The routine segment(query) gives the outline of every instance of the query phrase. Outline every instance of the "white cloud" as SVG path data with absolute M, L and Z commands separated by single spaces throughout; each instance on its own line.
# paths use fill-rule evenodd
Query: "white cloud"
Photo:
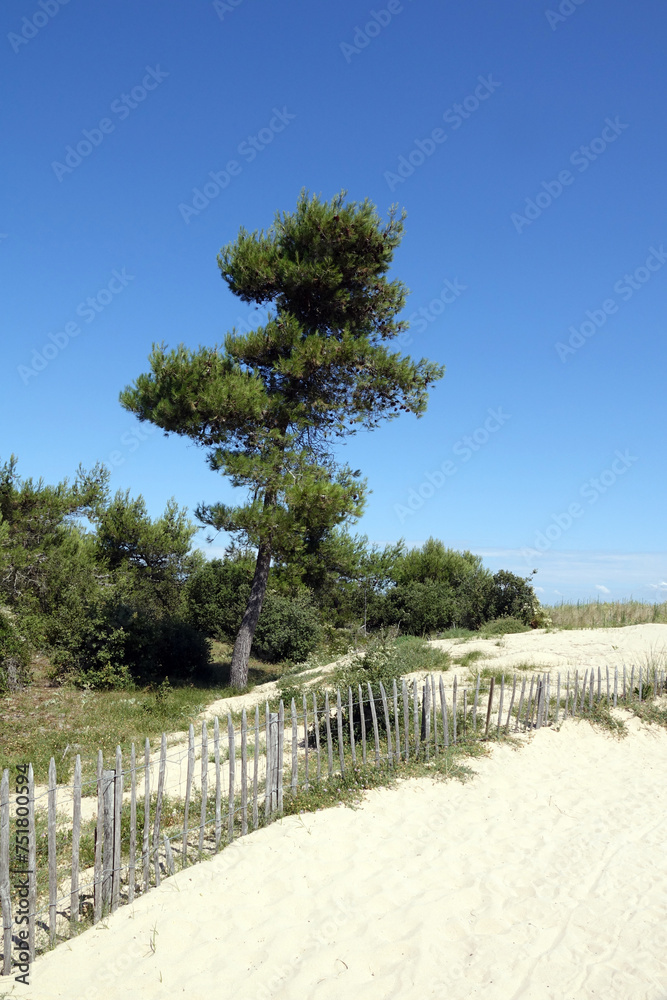
M 648 585 L 650 589 L 657 590 L 662 590 L 667 589 L 667 581 L 661 581 L 660 583 L 654 584 L 653 583 Z
M 596 584 L 596 589 L 605 594 L 609 594 L 611 593 L 610 589 L 603 585 L 598 584 L 597 586 Z

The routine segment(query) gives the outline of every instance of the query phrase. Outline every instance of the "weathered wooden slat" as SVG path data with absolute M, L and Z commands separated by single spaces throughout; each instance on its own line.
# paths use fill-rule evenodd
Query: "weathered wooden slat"
M 530 690 L 527 701 L 525 717 L 524 718 L 524 727 L 527 732 L 528 726 L 528 716 L 530 711 L 531 724 L 532 726 L 532 709 L 533 693 L 535 682 L 534 676 L 531 676 Z
M 79 920 L 79 873 L 81 818 L 81 759 L 79 754 L 76 755 L 73 785 L 73 809 L 72 832 L 72 857 L 70 903 L 70 923 L 74 928 Z
M 291 705 L 291 748 L 292 752 L 291 759 L 291 792 L 294 797 L 297 794 L 298 786 L 298 737 L 297 716 L 295 700 L 296 699 L 292 698 Z
M 561 682 L 561 675 L 558 671 L 557 678 L 557 689 L 555 711 L 554 724 L 557 725 L 558 724 L 560 709 Z
M 504 699 L 505 678 L 503 672 L 501 679 L 501 689 L 500 694 L 498 714 L 497 731 L 497 737 L 500 738 L 500 733 L 502 722 L 502 715 Z
M 405 738 L 404 755 L 405 761 L 409 762 L 409 721 L 408 698 L 407 683 L 404 678 L 402 681 L 402 695 L 403 707 L 404 729 Z
M 567 682 L 565 702 L 564 709 L 564 720 L 566 720 L 568 716 L 569 708 L 570 684 L 570 673 L 568 669 L 567 676 Z
M 12 913 L 10 887 L 9 845 L 10 836 L 9 821 L 9 769 L 4 769 L 0 786 L 0 904 L 2 913 L 3 931 L 3 976 L 11 976 L 12 958 Z
M 29 798 L 28 809 L 28 905 L 29 909 L 28 920 L 28 948 L 31 964 L 35 959 L 35 941 L 37 896 L 36 883 L 37 879 L 36 870 L 36 839 L 35 806 L 34 774 L 32 763 L 28 769 L 28 794 Z
M 441 675 L 439 683 L 439 687 L 443 733 L 444 747 L 449 748 L 449 740 L 448 717 L 445 692 L 443 679 Z
M 304 755 L 305 773 L 304 786 L 306 791 L 310 788 L 309 777 L 309 728 L 308 717 L 307 698 L 305 692 L 303 695 L 303 709 L 304 731 Z
M 354 713 L 353 698 L 351 686 L 348 686 L 348 702 L 349 724 L 350 741 L 352 764 L 353 768 L 356 768 L 356 752 L 354 726 Z
M 579 673 L 578 668 L 575 672 L 574 685 L 573 698 L 572 711 L 571 713 L 573 717 L 576 717 L 578 708 L 578 693 Z
M 319 784 L 321 777 L 321 749 L 319 725 L 318 712 L 315 692 L 313 694 L 314 731 L 316 747 L 317 768 L 316 779 Z
M 283 788 L 284 766 L 284 707 L 282 699 L 279 704 L 278 721 L 278 809 L 282 814 L 283 808 Z
M 148 892 L 150 884 L 150 787 L 151 781 L 150 758 L 150 743 L 147 737 L 145 741 L 144 764 L 144 820 L 142 846 L 143 880 L 143 893 Z M 101 767 L 101 750 L 100 757 L 99 767 Z M 99 826 L 99 815 L 98 817 L 98 828 Z M 98 773 L 101 775 L 101 769 Z
M 457 697 L 458 679 L 456 674 L 453 681 L 452 698 L 453 709 L 452 710 L 453 715 L 452 718 L 452 735 L 453 743 L 457 744 Z
M 398 702 L 398 693 L 396 679 L 393 679 L 393 700 L 394 714 L 395 736 L 395 758 L 397 763 L 400 762 L 401 756 L 400 727 L 400 722 Z
M 260 725 L 259 716 L 259 705 L 256 705 L 255 712 L 254 741 L 253 780 L 253 807 L 252 811 L 253 819 L 253 829 L 257 829 L 259 825 L 258 798 L 259 758 Z
M 634 664 L 631 669 L 630 684 L 629 690 L 630 698 L 634 697 L 634 679 L 635 669 Z
M 207 814 L 208 794 L 208 739 L 207 724 L 205 719 L 202 724 L 201 751 L 201 802 L 199 832 L 198 849 L 200 860 L 203 852 L 204 840 Z
M 601 669 L 598 665 L 597 672 L 597 698 L 598 702 L 601 698 L 602 688 L 602 680 Z
M 370 682 L 367 682 L 370 706 L 374 732 L 375 756 L 376 766 L 379 766 L 380 762 L 380 753 L 379 736 L 378 723 L 374 696 Z
M 235 802 L 235 789 L 236 785 L 235 774 L 235 736 L 231 714 L 229 711 L 227 715 L 228 727 L 229 766 L 228 803 L 228 840 L 230 844 L 234 838 Z
M 170 841 L 165 832 L 163 834 L 163 843 L 165 851 L 165 865 L 168 875 L 174 875 L 175 871 L 175 863 Z
M 265 703 L 265 713 L 266 721 L 265 725 L 266 737 L 266 747 L 265 751 L 266 761 L 265 790 L 265 818 L 268 819 L 273 811 L 272 795 L 273 779 L 273 769 L 275 766 L 274 756 L 272 752 L 272 714 L 267 700 Z
M 627 698 L 627 683 L 626 666 L 627 665 L 623 664 L 623 690 L 622 697 L 625 702 Z
M 393 764 L 393 751 L 392 744 L 391 727 L 387 695 L 381 680 L 379 683 L 387 736 L 387 759 L 390 766 Z
M 365 768 L 367 761 L 366 723 L 365 716 L 365 710 L 362 687 L 359 683 L 358 689 L 362 743 L 362 763 Z
M 535 698 L 531 705 L 529 728 L 532 730 L 533 726 L 533 718 L 535 714 L 535 710 L 536 706 L 539 702 L 541 695 L 542 685 L 541 678 L 538 677 L 536 687 L 535 694 Z
M 587 691 L 589 670 L 586 669 L 583 682 L 582 689 L 581 699 L 579 709 L 580 707 L 580 712 L 584 713 L 583 712 L 585 704 L 585 699 Z
M 610 676 L 609 667 L 610 666 L 606 665 L 606 678 L 607 704 L 609 707 L 611 697 L 610 684 Z
M 267 742 L 267 774 L 269 775 L 267 787 L 267 807 L 266 814 L 269 818 L 278 810 L 279 787 L 278 750 L 279 746 L 279 713 L 270 713 Z
M 117 746 L 116 751 L 113 796 L 114 807 L 113 818 L 113 858 L 112 883 L 111 912 L 115 912 L 119 904 L 120 881 L 122 864 L 121 857 L 121 824 L 123 787 L 122 754 L 120 746 Z
M 505 728 L 505 733 L 508 734 L 512 715 L 512 710 L 514 705 L 516 693 L 517 679 L 516 672 L 513 675 L 513 681 L 512 692 L 510 700 Z
M 420 737 L 419 714 L 419 692 L 417 679 L 413 680 L 412 698 L 413 696 L 413 724 L 415 747 L 415 756 L 418 757 L 420 749 Z
M 493 700 L 495 678 L 491 677 L 490 681 L 490 685 L 485 727 L 485 738 L 488 738 L 488 732 L 490 723 Z
M 462 719 L 463 725 L 463 738 L 465 743 L 467 736 L 467 688 L 464 688 L 463 695 L 463 715 Z
M 339 751 L 339 756 L 341 775 L 343 775 L 345 770 L 343 735 L 342 704 L 340 689 L 337 689 L 336 711 L 337 731 L 337 735 Z
M 188 746 L 186 784 L 182 842 L 182 868 L 187 867 L 187 855 L 189 828 L 189 817 L 190 803 L 194 774 L 195 756 L 194 726 L 190 724 L 188 735 Z
M 247 716 L 245 706 L 242 710 L 241 735 L 241 825 L 242 823 L 241 836 L 247 835 L 248 829 L 248 799 L 247 776 Z
M 476 680 L 476 684 L 474 701 L 473 708 L 473 733 L 477 734 L 476 733 L 477 729 L 477 715 L 479 694 L 480 688 L 481 676 L 479 672 L 478 672 Z
M 544 678 L 540 677 L 538 680 L 538 688 L 535 701 L 537 710 L 536 715 L 536 729 L 540 729 L 542 725 L 543 707 L 545 692 L 545 687 Z M 531 728 L 532 726 L 532 713 L 531 715 Z
M 130 766 L 131 781 L 130 796 L 130 829 L 129 852 L 128 885 L 128 903 L 133 902 L 135 894 L 136 882 L 136 856 L 137 834 L 137 812 L 136 808 L 137 804 L 136 793 L 136 751 L 134 741 L 131 745 Z
M 514 731 L 518 732 L 520 723 L 521 715 L 522 710 L 524 701 L 527 678 L 524 676 L 522 679 L 522 684 L 521 688 L 516 720 Z
M 592 710 L 593 709 L 595 694 L 595 673 L 593 669 L 591 669 L 590 681 L 589 698 L 589 709 Z M 599 674 L 599 667 L 598 672 Z
M 328 692 L 325 692 L 325 709 L 324 707 L 327 744 L 328 776 L 331 778 L 333 774 L 333 753 L 331 727 L 330 708 L 329 697 Z
M 618 667 L 617 664 L 614 668 L 613 696 L 613 705 L 616 709 L 618 698 Z
M 437 717 L 437 705 L 435 685 L 433 674 L 431 674 L 430 677 L 431 690 L 430 699 L 430 703 L 432 707 L 433 719 L 434 746 L 434 750 L 436 757 L 439 751 Z
M 55 945 L 56 933 L 57 880 L 56 833 L 56 804 L 57 792 L 55 759 L 51 757 L 49 766 L 48 781 L 48 856 L 49 878 L 49 938 L 51 946 Z
M 222 798 L 221 775 L 220 746 L 220 738 L 219 719 L 217 715 L 214 718 L 214 756 L 215 778 L 215 850 L 217 854 L 220 847 L 222 832 Z
M 159 855 L 162 809 L 166 768 L 166 734 L 162 732 L 161 742 L 155 816 L 153 830 L 153 858 L 156 883 L 157 888 L 160 884 L 160 870 Z

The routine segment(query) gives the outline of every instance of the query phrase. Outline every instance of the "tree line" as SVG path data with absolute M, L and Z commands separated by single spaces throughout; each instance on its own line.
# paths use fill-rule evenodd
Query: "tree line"
M 405 215 L 392 206 L 384 223 L 370 201 L 347 203 L 343 191 L 328 202 L 302 191 L 294 213 L 277 213 L 269 230 L 250 233 L 245 229 L 217 255 L 222 280 L 242 301 L 266 309 L 266 323 L 248 332 L 229 331 L 222 345 L 193 349 L 153 344 L 149 369 L 119 394 L 122 407 L 166 433 L 186 436 L 205 451 L 208 465 L 248 492 L 246 502 L 235 506 L 215 502 L 201 504 L 195 512 L 198 522 L 231 536 L 226 558 L 208 563 L 191 544 L 197 528 L 173 499 L 159 518 L 150 519 L 143 498 L 109 491 L 109 471 L 100 465 L 53 486 L 20 478 L 14 456 L 2 467 L 0 482 L 0 596 L 6 609 L 0 616 L 0 656 L 5 685 L 16 686 L 26 674 L 32 648 L 47 648 L 54 671 L 92 686 L 115 686 L 158 677 L 190 677 L 206 665 L 211 637 L 232 641 L 231 684 L 246 687 L 250 648 L 274 659 L 302 659 L 331 630 L 394 625 L 418 635 L 456 625 L 473 629 L 493 617 L 513 614 L 532 621 L 538 608 L 529 580 L 485 571 L 478 556 L 451 551 L 435 539 L 408 553 L 401 542 L 381 550 L 349 532 L 351 524 L 362 515 L 368 486 L 361 472 L 337 461 L 336 441 L 406 414 L 424 415 L 430 388 L 444 376 L 444 366 L 423 358 L 418 361 L 391 350 L 391 342 L 410 325 L 399 317 L 409 290 L 387 274 L 403 234 Z

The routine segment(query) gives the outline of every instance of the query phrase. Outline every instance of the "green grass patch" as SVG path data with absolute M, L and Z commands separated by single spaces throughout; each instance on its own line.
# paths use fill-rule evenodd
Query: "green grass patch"
M 48 666 L 42 661 L 36 666 L 33 684 L 16 694 L 0 696 L 0 769 L 32 762 L 36 783 L 43 784 L 48 780 L 49 760 L 55 758 L 58 784 L 69 783 L 72 778 L 76 753 L 81 755 L 83 781 L 95 778 L 97 753 L 100 748 L 106 761 L 114 757 L 117 744 L 121 746 L 124 761 L 128 761 L 133 741 L 138 756 L 142 756 L 146 736 L 155 750 L 163 732 L 186 731 L 210 702 L 237 694 L 229 685 L 231 649 L 214 642 L 214 661 L 207 676 L 194 683 L 171 686 L 167 681 L 158 686 L 119 691 L 85 691 L 69 685 L 56 686 L 48 681 Z M 249 674 L 249 689 L 280 676 L 282 667 L 251 659 Z

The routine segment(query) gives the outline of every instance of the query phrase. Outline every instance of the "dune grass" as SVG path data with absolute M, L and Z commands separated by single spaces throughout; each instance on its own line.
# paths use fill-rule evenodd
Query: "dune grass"
M 564 603 L 545 608 L 553 623 L 553 627 L 564 629 L 622 627 L 636 624 L 659 623 L 667 624 L 667 601 L 659 604 L 632 600 L 611 602 L 597 601 L 588 602 Z

